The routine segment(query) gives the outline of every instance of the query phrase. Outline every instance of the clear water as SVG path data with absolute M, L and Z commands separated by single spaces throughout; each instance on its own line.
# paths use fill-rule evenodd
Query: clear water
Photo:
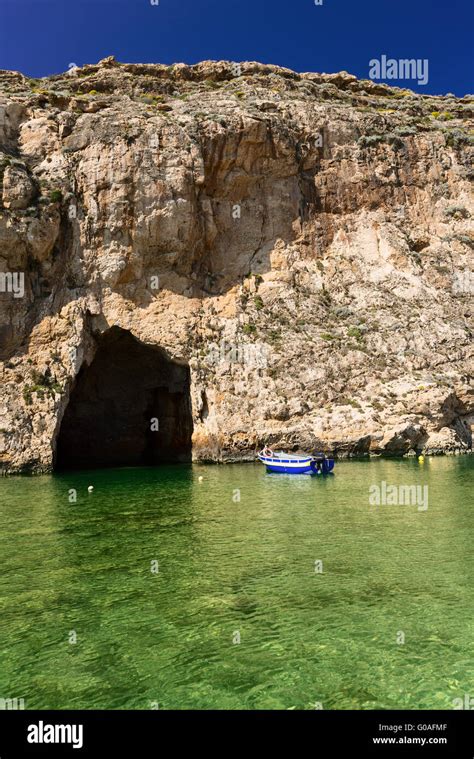
M 311 709 L 320 703 L 324 709 L 453 708 L 453 699 L 474 693 L 473 621 L 474 599 L 474 512 L 471 486 L 474 458 L 448 458 L 337 463 L 333 477 L 266 475 L 261 464 L 112 470 L 0 480 L 0 698 L 25 698 L 26 708 L 52 709 L 83 708 L 192 709 Z M 370 506 L 369 485 L 386 483 L 429 485 L 429 506 L 425 512 L 414 506 Z M 69 503 L 69 489 L 77 489 L 77 503 Z M 151 571 L 154 560 L 159 562 L 157 574 Z

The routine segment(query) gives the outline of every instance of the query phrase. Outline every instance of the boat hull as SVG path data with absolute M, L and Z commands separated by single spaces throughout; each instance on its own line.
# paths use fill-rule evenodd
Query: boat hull
M 293 456 L 290 458 L 272 456 L 265 456 L 259 453 L 258 458 L 266 467 L 267 472 L 289 474 L 303 474 L 307 475 L 328 474 L 334 469 L 334 460 L 325 458 L 317 459 L 313 457 L 301 457 Z
M 266 468 L 268 472 L 280 473 L 291 474 L 314 474 L 311 465 L 291 466 L 287 466 L 283 464 L 277 463 L 279 464 L 273 463 L 275 464 L 266 464 Z

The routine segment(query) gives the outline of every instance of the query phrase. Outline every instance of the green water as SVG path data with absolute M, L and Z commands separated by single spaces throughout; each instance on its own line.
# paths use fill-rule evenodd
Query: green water
M 161 709 L 313 709 L 318 702 L 324 709 L 453 708 L 452 699 L 474 694 L 473 624 L 474 594 L 473 501 L 470 486 L 474 461 L 472 457 L 425 459 L 337 463 L 335 476 L 324 478 L 266 475 L 261 465 L 193 466 L 99 471 L 30 478 L 8 478 L 0 481 L 0 698 L 25 698 L 26 709 L 123 708 L 150 709 L 155 701 Z M 368 488 L 385 480 L 389 484 L 428 485 L 428 510 L 411 506 L 370 506 Z M 77 503 L 69 503 L 68 490 L 77 488 Z M 151 571 L 153 560 L 159 561 L 157 574 Z

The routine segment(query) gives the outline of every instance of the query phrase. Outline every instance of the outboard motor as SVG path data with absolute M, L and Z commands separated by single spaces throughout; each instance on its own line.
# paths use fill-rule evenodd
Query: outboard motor
M 314 473 L 319 474 L 328 474 L 333 471 L 334 467 L 334 458 L 327 458 L 324 453 L 318 452 L 313 452 L 313 460 L 311 464 L 311 468 Z
M 322 463 L 323 473 L 326 474 L 330 473 L 333 470 L 334 466 L 334 460 L 332 459 L 328 459 L 325 457 Z

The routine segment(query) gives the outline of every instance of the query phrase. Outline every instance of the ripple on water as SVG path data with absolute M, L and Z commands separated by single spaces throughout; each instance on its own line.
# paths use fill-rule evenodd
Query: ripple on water
M 24 698 L 29 708 L 147 708 L 157 700 L 161 708 L 306 709 L 320 701 L 328 709 L 452 708 L 452 699 L 474 692 L 474 665 L 469 653 L 472 646 L 474 567 L 471 456 L 411 461 L 338 462 L 334 478 L 267 476 L 259 465 L 189 466 L 68 473 L 47 477 L 0 480 L 1 620 L 0 693 Z M 384 480 L 389 484 L 429 485 L 429 508 L 369 506 L 368 487 Z M 68 491 L 77 489 L 77 503 L 69 503 Z M 76 644 L 68 642 L 72 630 L 78 635 Z M 158 562 L 158 573 L 151 572 L 152 562 Z

